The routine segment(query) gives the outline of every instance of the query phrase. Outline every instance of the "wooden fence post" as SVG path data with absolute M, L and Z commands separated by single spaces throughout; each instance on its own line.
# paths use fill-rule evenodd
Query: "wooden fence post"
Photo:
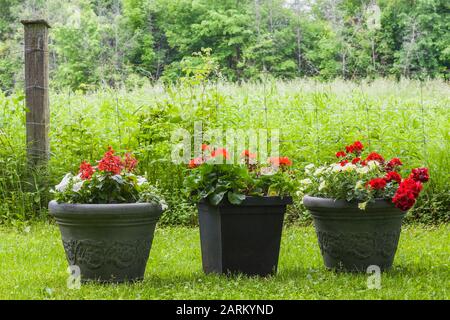
M 26 127 L 27 155 L 30 165 L 34 166 L 46 164 L 49 158 L 50 151 L 49 144 L 49 88 L 48 53 L 48 30 L 50 26 L 46 20 L 21 20 L 24 26 L 25 34 L 24 50 L 25 54 L 25 83 L 26 105 L 27 109 L 26 116 Z

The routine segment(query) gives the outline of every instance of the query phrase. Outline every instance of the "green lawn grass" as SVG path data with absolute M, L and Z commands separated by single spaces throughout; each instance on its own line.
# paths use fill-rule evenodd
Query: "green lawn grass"
M 410 224 L 403 229 L 393 269 L 381 275 L 381 289 L 367 289 L 367 275 L 363 274 L 357 275 L 331 272 L 324 268 L 313 227 L 289 227 L 284 230 L 279 265 L 279 271 L 276 276 L 265 278 L 239 276 L 229 277 L 214 275 L 205 275 L 202 271 L 198 228 L 159 228 L 156 232 L 144 281 L 136 284 L 104 285 L 84 284 L 80 289 L 67 289 L 67 264 L 57 227 L 49 224 L 35 224 L 28 230 L 19 232 L 11 228 L 0 228 L 0 299 L 449 299 L 450 280 L 450 225 L 429 228 Z

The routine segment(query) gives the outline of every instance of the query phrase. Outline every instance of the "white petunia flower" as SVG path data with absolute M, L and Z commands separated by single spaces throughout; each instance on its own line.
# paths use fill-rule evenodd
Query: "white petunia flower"
M 80 182 L 75 183 L 72 188 L 73 191 L 76 192 L 80 191 L 83 185 L 84 181 L 80 181 Z
M 137 185 L 140 186 L 143 184 L 148 182 L 146 178 L 142 176 L 138 176 L 137 179 Z
M 160 200 L 159 204 L 160 204 L 163 211 L 167 210 L 168 209 L 168 205 L 164 200 Z
M 68 185 L 73 177 L 74 176 L 70 173 L 67 173 L 59 184 L 55 186 L 55 190 L 59 192 L 64 192 L 66 189 Z
M 351 163 L 346 163 L 342 170 L 342 171 L 349 172 L 355 170 L 356 167 L 357 166 Z
M 312 183 L 311 179 L 307 178 L 302 180 L 301 179 L 300 184 L 304 185 L 308 185 Z
M 355 186 L 355 190 L 361 190 L 365 189 L 364 186 L 364 182 L 362 180 L 358 180 Z
M 318 189 L 320 191 L 327 187 L 327 185 L 326 181 L 322 181 L 319 186 Z
M 356 171 L 361 174 L 366 174 L 369 170 L 370 169 L 366 166 L 358 168 L 357 167 Z
M 312 169 L 315 167 L 314 164 L 307 164 L 309 165 L 305 166 L 305 172 L 306 174 L 310 174 Z
M 379 162 L 374 160 L 372 160 L 368 162 L 367 165 L 368 166 L 370 170 L 377 168 L 379 166 Z
M 365 202 L 359 203 L 358 204 L 358 208 L 361 210 L 365 210 L 368 203 L 368 201 Z
M 324 173 L 325 172 L 327 168 L 323 167 L 319 167 L 321 168 L 316 169 L 314 173 L 314 176 L 318 176 Z
M 267 175 L 265 176 L 274 175 L 278 170 L 278 168 L 270 167 L 262 167 L 260 173 L 261 171 L 261 175 Z

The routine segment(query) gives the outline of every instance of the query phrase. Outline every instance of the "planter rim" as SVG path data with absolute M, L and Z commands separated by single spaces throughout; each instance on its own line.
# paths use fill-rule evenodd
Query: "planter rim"
M 226 197 L 217 205 L 213 207 L 228 207 L 233 206 L 237 207 L 242 206 L 274 206 L 287 205 L 292 204 L 292 197 L 290 196 L 247 196 L 241 203 L 237 205 L 229 203 Z M 204 204 L 212 206 L 206 199 L 202 199 L 198 204 Z
M 328 198 L 305 195 L 303 198 L 303 204 L 308 207 L 335 208 L 358 208 L 358 201 L 350 201 L 339 199 Z M 376 198 L 375 201 L 367 204 L 367 208 L 391 208 L 395 207 L 391 200 L 389 199 Z
M 123 215 L 149 214 L 160 213 L 163 211 L 159 204 L 149 203 L 129 203 L 107 204 L 79 204 L 59 203 L 55 200 L 49 201 L 49 212 L 53 215 L 70 215 L 74 214 L 79 215 L 114 215 L 118 214 Z
M 359 209 L 357 201 L 349 202 L 345 200 L 337 200 L 329 198 L 314 197 L 305 195 L 303 199 L 303 204 L 311 213 L 316 218 L 325 218 L 330 217 L 346 219 L 346 218 L 357 219 L 382 219 L 400 217 L 404 217 L 407 213 L 395 207 L 395 205 L 388 199 L 377 199 L 372 203 L 368 203 L 365 210 Z

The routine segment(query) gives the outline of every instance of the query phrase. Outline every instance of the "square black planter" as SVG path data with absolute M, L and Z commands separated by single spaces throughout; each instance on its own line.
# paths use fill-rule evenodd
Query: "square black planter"
M 248 197 L 239 205 L 233 205 L 224 201 L 217 206 L 213 206 L 205 201 L 198 204 L 202 259 L 204 273 L 217 273 L 232 274 L 241 273 L 251 276 L 257 275 L 264 276 L 276 273 L 277 269 L 283 223 L 286 206 L 292 203 L 292 197 Z

